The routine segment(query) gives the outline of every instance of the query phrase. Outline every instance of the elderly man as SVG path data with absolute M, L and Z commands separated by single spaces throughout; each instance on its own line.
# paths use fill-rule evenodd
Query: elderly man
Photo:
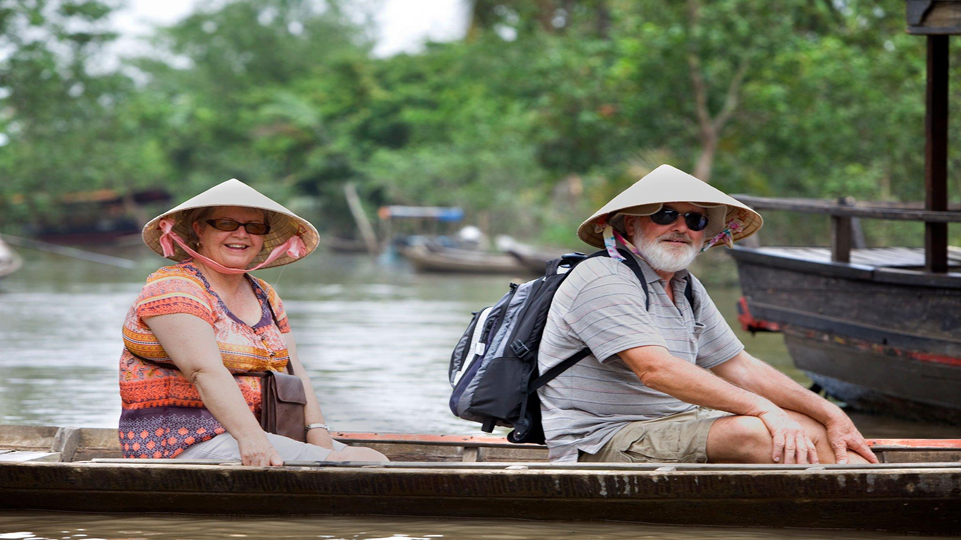
M 587 243 L 606 248 L 610 256 L 591 258 L 577 265 L 554 296 L 538 357 L 541 374 L 587 346 L 592 353 L 539 390 L 544 430 L 552 461 L 787 463 L 878 462 L 857 429 L 840 408 L 805 389 L 769 365 L 749 355 L 724 320 L 701 283 L 686 269 L 702 249 L 735 242 L 754 233 L 762 224 L 760 215 L 722 192 L 671 166 L 662 165 L 613 199 L 580 227 L 577 234 Z M 634 256 L 647 285 L 646 290 L 629 266 L 619 261 Z

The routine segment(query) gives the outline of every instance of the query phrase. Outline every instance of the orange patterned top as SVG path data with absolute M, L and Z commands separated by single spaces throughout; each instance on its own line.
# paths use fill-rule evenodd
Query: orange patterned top
M 263 280 L 246 275 L 262 307 L 262 319 L 251 327 L 232 314 L 189 258 L 178 264 L 161 268 L 147 278 L 147 282 L 129 311 L 123 327 L 124 350 L 120 360 L 120 392 L 123 403 L 118 433 L 125 458 L 174 458 L 188 447 L 226 431 L 204 406 L 197 389 L 175 366 L 145 322 L 145 318 L 161 315 L 183 313 L 194 315 L 211 325 L 225 366 L 233 375 L 250 409 L 259 419 L 261 394 L 260 378 L 242 375 L 247 372 L 285 369 L 289 356 L 282 334 L 290 331 L 283 304 L 273 289 Z

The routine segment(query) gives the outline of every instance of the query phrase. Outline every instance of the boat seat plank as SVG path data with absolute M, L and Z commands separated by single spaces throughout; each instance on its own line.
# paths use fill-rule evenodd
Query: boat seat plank
M 887 248 L 865 248 L 851 249 L 851 264 L 873 267 L 902 268 L 923 267 L 925 263 L 924 248 L 889 247 Z M 758 251 L 772 255 L 819 262 L 831 262 L 830 248 L 804 247 L 760 247 Z M 961 248 L 949 246 L 949 267 L 961 267 Z
M 61 457 L 61 453 L 55 452 L 19 451 L 9 451 L 0 454 L 0 462 L 59 462 Z

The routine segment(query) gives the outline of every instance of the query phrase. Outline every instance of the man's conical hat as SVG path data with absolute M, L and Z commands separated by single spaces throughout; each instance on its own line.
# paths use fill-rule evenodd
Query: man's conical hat
M 733 222 L 731 229 L 733 241 L 737 241 L 752 235 L 762 226 L 763 221 L 759 213 L 699 179 L 664 163 L 615 197 L 579 226 L 577 233 L 580 239 L 593 246 L 600 248 L 604 247 L 602 228 L 597 225 L 602 221 L 608 221 L 620 212 L 642 215 L 652 212 L 637 211 L 636 207 L 645 206 L 657 210 L 661 204 L 675 202 L 686 202 L 709 208 L 714 206 L 725 205 L 727 209 L 724 227 Z M 723 227 L 717 228 L 716 224 L 706 230 L 711 231 L 720 231 Z
M 264 238 L 263 248 L 251 264 L 256 265 L 263 262 L 274 248 L 282 244 L 295 234 L 299 234 L 307 249 L 306 253 L 300 258 L 295 258 L 285 253 L 264 268 L 276 267 L 291 263 L 304 257 L 315 249 L 319 243 L 318 231 L 310 223 L 251 187 L 236 179 L 231 179 L 209 189 L 151 220 L 144 228 L 142 234 L 144 242 L 154 251 L 163 256 L 163 251 L 159 241 L 162 233 L 158 223 L 166 217 L 175 220 L 173 231 L 184 239 L 189 238 L 191 233 L 190 224 L 185 222 L 186 214 L 191 210 L 204 207 L 237 206 L 259 209 L 267 211 L 270 231 Z M 174 255 L 168 258 L 179 262 L 189 256 L 179 246 L 175 246 Z

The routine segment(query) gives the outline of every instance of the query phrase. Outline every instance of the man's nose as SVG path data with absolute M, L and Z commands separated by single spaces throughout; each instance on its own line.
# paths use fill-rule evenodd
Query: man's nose
M 682 233 L 687 234 L 690 230 L 687 225 L 685 216 L 680 214 L 672 225 L 672 230 Z

